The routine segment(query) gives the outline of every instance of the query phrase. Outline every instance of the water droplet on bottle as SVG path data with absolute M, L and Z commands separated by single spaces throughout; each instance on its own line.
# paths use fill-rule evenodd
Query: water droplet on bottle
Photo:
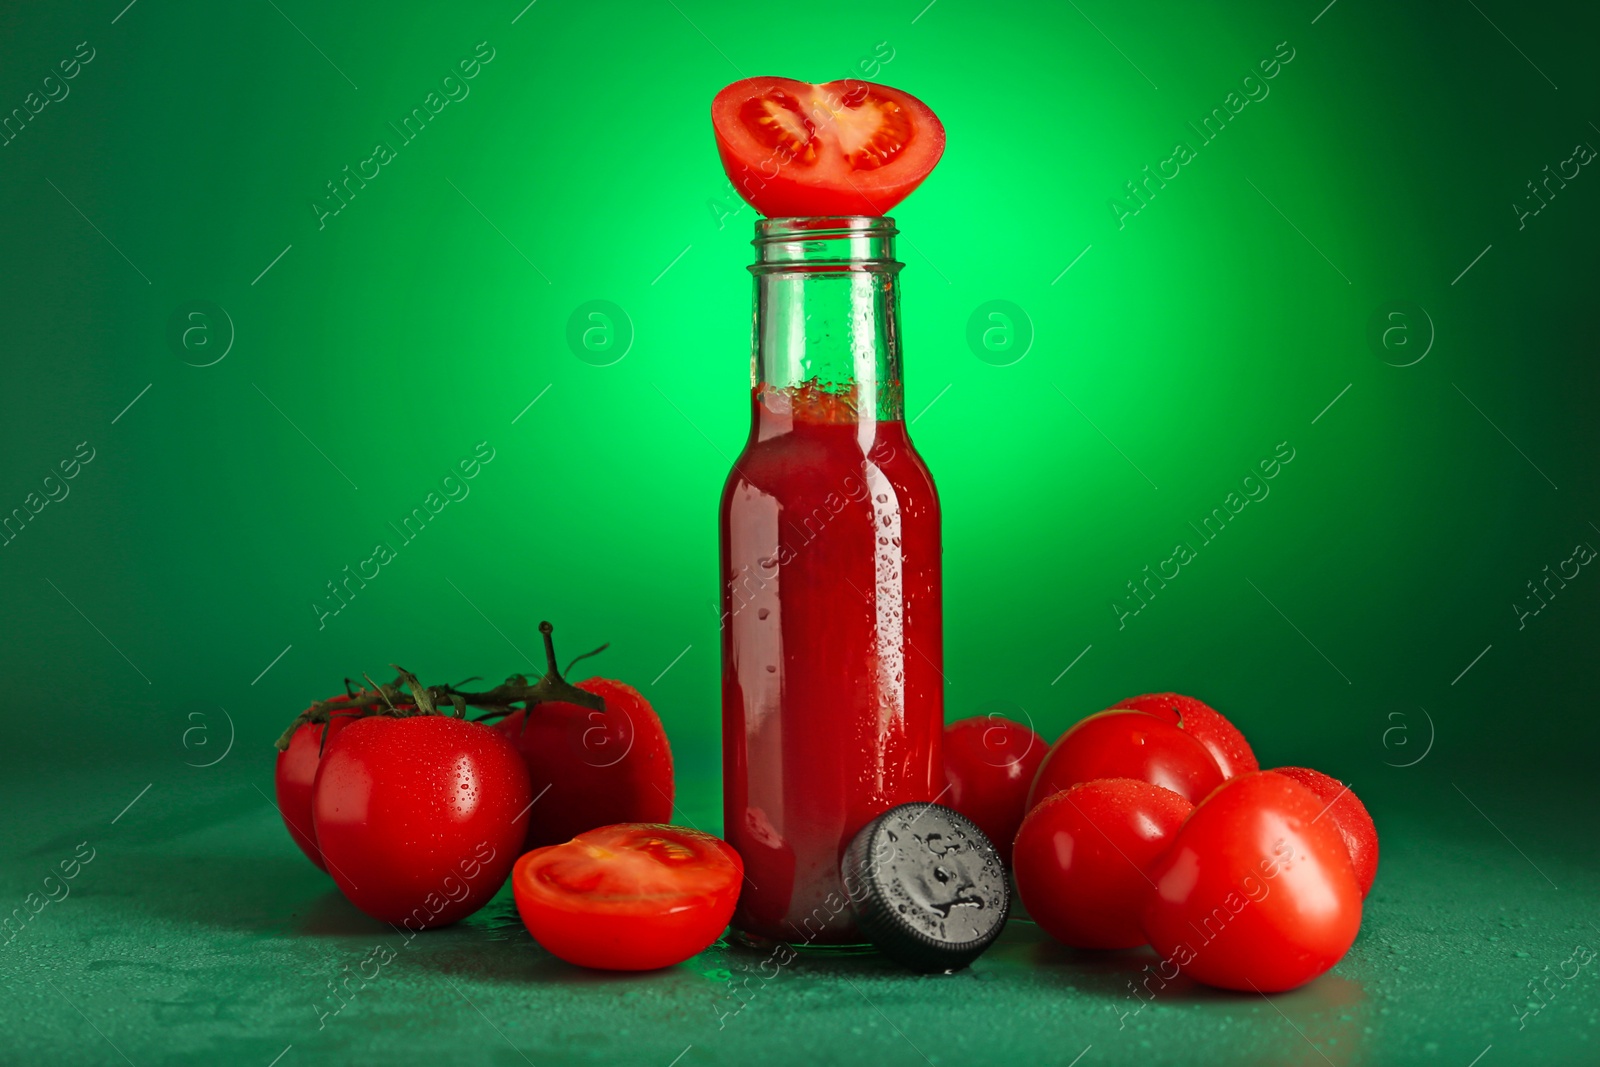
M 766 608 L 762 608 L 758 610 L 758 620 L 765 620 L 770 615 L 770 610 Z
M 878 494 L 875 498 L 877 502 L 882 503 L 886 503 L 888 500 L 888 496 L 885 494 Z

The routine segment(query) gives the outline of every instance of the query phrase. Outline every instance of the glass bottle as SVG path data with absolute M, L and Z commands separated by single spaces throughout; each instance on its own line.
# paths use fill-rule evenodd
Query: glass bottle
M 726 482 L 720 509 L 725 836 L 743 856 L 747 875 L 733 925 L 746 936 L 810 946 L 861 943 L 839 871 L 841 855 L 861 826 L 894 804 L 934 801 L 942 783 L 943 692 L 940 515 L 934 480 L 910 442 L 904 417 L 893 220 L 887 217 L 762 219 L 756 231 L 751 433 Z

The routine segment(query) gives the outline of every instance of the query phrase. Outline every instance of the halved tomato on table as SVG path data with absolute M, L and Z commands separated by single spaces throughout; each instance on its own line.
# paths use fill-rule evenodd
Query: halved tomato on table
M 729 84 L 713 99 L 712 118 L 718 149 L 726 172 L 740 196 L 768 218 L 887 214 L 925 179 L 942 156 L 945 140 L 944 128 L 930 108 L 909 94 L 888 86 L 852 79 L 818 85 L 778 77 L 755 77 Z
M 588 831 L 565 843 L 536 849 L 520 857 L 513 870 L 512 882 L 517 911 L 539 945 L 565 961 L 587 967 L 611 970 L 649 970 L 677 964 L 709 947 L 726 928 L 738 900 L 744 863 L 730 845 L 701 831 L 658 824 L 624 823 Z

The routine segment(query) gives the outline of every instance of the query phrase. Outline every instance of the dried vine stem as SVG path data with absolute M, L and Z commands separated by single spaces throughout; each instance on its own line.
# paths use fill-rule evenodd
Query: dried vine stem
M 479 692 L 465 691 L 450 685 L 423 686 L 415 675 L 393 664 L 398 677 L 391 683 L 377 683 L 364 675 L 368 688 L 352 689 L 350 679 L 345 679 L 346 695 L 316 702 L 298 715 L 275 743 L 278 751 L 286 750 L 295 731 L 304 724 L 329 722 L 336 715 L 386 715 L 396 717 L 419 715 L 451 715 L 462 719 L 468 706 L 484 709 L 485 713 L 475 717 L 475 722 L 502 718 L 520 709 L 512 705 L 528 708 L 546 701 L 568 702 L 602 712 L 606 710 L 604 699 L 568 683 L 559 669 L 553 644 L 553 626 L 547 620 L 539 624 L 547 660 L 546 672 L 531 685 L 525 675 L 515 675 L 491 689 Z

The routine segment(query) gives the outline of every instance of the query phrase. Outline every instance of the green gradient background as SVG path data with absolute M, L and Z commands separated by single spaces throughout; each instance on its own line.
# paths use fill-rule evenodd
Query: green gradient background
M 141 712 L 93 731 L 124 745 L 170 745 L 152 720 L 186 699 L 229 706 L 253 740 L 346 674 L 401 661 L 424 675 L 509 672 L 537 649 L 533 621 L 552 617 L 569 652 L 611 640 L 605 671 L 644 684 L 693 646 L 651 692 L 682 748 L 709 745 L 716 733 L 715 495 L 746 430 L 750 208 L 716 225 L 729 196 L 709 144 L 708 96 L 739 72 L 842 76 L 884 40 L 895 52 L 880 78 L 916 89 L 945 117 L 951 144 L 936 174 L 901 211 L 907 390 L 918 443 L 938 477 L 946 517 L 949 707 L 955 717 L 998 695 L 1024 706 L 1047 734 L 1128 692 L 1173 687 L 1206 694 L 1271 743 L 1377 748 L 1389 712 L 1431 708 L 1453 744 L 1538 691 L 1544 704 L 1578 698 L 1573 662 L 1593 639 L 1596 600 L 1580 583 L 1521 633 L 1508 603 L 1595 529 L 1591 294 L 1597 203 L 1582 175 L 1521 233 L 1508 206 L 1529 179 L 1595 134 L 1581 105 L 1595 89 L 1573 33 L 1540 39 L 1548 65 L 1574 80 L 1557 93 L 1472 10 L 1409 20 L 1351 4 L 1311 25 L 1270 4 L 1224 14 L 1175 7 L 1105 25 L 1163 85 L 1158 91 L 1075 11 L 940 4 L 918 20 L 813 8 L 821 43 L 707 5 L 695 19 L 738 69 L 668 5 L 632 7 L 625 31 L 602 8 L 545 3 L 510 27 L 502 13 L 348 12 L 298 22 L 361 87 L 353 88 L 272 8 L 133 7 L 114 28 L 86 10 L 10 15 L 7 102 L 85 38 L 99 55 L 4 153 L 8 507 L 85 437 L 100 455 L 0 560 L 18 637 L 5 646 L 7 675 L 113 688 Z M 1298 451 L 1271 490 L 1122 632 L 1108 605 L 1283 439 Z M 350 607 L 320 630 L 309 604 L 485 438 L 498 458 Z M 1119 231 L 1107 203 L 1283 41 L 1297 57 L 1148 207 Z M 308 205 L 483 39 L 497 59 L 324 230 Z M 1438 328 L 1432 353 L 1412 368 L 1385 365 L 1364 341 L 1368 316 L 1394 298 L 1422 302 Z M 1037 333 L 1029 356 L 1010 368 L 980 363 L 964 342 L 967 314 L 992 297 L 1024 307 Z M 579 362 L 563 341 L 568 313 L 591 297 L 619 303 L 637 334 L 628 357 L 608 368 Z M 238 336 L 225 361 L 197 370 L 168 350 L 165 320 L 192 298 L 226 307 Z M 150 679 L 149 687 L 41 578 L 50 577 Z M 1245 581 L 1249 577 L 1351 680 L 1342 679 Z M 45 181 L 52 181 L 147 275 L 149 286 Z M 1457 385 L 1562 488 L 1555 490 L 1451 385 Z M 1350 279 L 1349 283 L 1246 182 L 1254 182 Z M 1499 645 L 1460 685 L 1450 681 L 1489 643 Z M 1450 280 L 1489 243 L 1498 245 L 1454 287 Z M 249 682 L 288 644 L 295 648 L 253 688 Z M 154 388 L 113 427 L 109 421 L 150 382 Z
M 6 632 L 0 659 L 16 716 L 0 752 L 11 794 L 40 801 L 58 775 L 93 768 L 110 811 L 153 775 L 193 776 L 196 722 L 238 729 L 228 772 L 265 784 L 271 739 L 307 700 L 397 661 L 429 680 L 502 675 L 538 660 L 537 620 L 553 619 L 564 656 L 612 642 L 596 669 L 642 687 L 665 719 L 693 801 L 714 822 L 717 737 L 716 497 L 746 431 L 752 209 L 737 212 L 712 148 L 707 109 L 715 89 L 741 75 L 841 78 L 885 41 L 894 56 L 877 77 L 922 96 L 945 120 L 950 144 L 937 172 L 901 210 L 907 405 L 945 508 L 948 717 L 1007 707 L 1049 736 L 1128 693 L 1173 688 L 1200 694 L 1236 719 L 1268 763 L 1312 763 L 1349 779 L 1397 821 L 1426 794 L 1457 828 L 1521 863 L 1447 785 L 1545 779 L 1545 797 L 1588 835 L 1595 809 L 1549 769 L 1590 766 L 1600 581 L 1587 570 L 1520 631 L 1511 604 L 1583 539 L 1600 545 L 1594 320 L 1600 181 L 1588 167 L 1521 231 L 1509 205 L 1581 140 L 1600 145 L 1594 11 L 1509 5 L 1237 4 L 814 3 L 761 16 L 734 2 L 571 3 L 439 6 L 169 3 L 164 1 L 0 8 L 0 112 L 22 101 L 84 39 L 98 55 L 0 156 L 0 291 L 4 309 L 0 508 L 16 507 L 85 438 L 98 456 L 0 557 Z M 1124 630 L 1108 606 L 1284 440 L 1295 461 Z M 485 439 L 497 457 L 344 611 L 320 628 L 309 605 Z M 495 60 L 322 231 L 310 204 L 485 39 Z M 1296 58 L 1122 230 L 1107 204 L 1283 42 Z M 203 298 L 228 310 L 237 340 L 217 366 L 186 366 L 164 337 L 175 308 Z M 593 298 L 622 306 L 635 334 L 626 359 L 596 368 L 567 348 L 567 316 Z M 1025 309 L 1035 340 L 1015 366 L 983 363 L 965 342 L 969 314 L 994 298 Z M 1416 366 L 1392 367 L 1366 341 L 1369 318 L 1396 299 L 1426 307 L 1437 339 Z M 1531 808 L 1501 826 L 1517 841 L 1549 829 Z

